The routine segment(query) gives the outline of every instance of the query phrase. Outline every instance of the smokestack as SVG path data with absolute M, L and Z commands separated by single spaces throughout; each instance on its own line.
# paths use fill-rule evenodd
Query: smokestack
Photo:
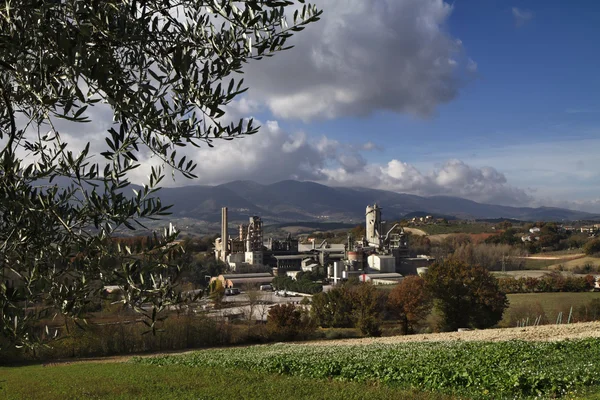
M 226 262 L 227 257 L 228 253 L 228 228 L 227 230 L 228 224 L 228 211 L 227 207 L 222 207 L 222 223 L 221 236 L 222 250 L 221 254 L 223 262 Z

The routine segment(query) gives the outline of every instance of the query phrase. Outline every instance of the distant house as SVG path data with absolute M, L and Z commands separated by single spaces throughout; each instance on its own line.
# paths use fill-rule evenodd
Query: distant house
M 529 232 L 533 234 L 538 233 L 542 230 L 541 229 L 537 227 L 532 227 L 534 228 L 529 229 Z

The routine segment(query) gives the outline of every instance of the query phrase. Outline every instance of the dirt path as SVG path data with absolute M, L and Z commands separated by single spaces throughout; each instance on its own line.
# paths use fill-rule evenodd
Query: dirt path
M 577 339 L 591 337 L 600 337 L 600 322 L 592 322 L 588 323 L 580 323 L 565 325 L 546 325 L 534 327 L 517 328 L 492 329 L 471 331 L 428 334 L 374 338 L 349 339 L 328 341 L 319 341 L 304 343 L 310 345 L 332 346 L 336 345 L 340 346 L 363 345 L 378 343 L 385 344 L 408 342 L 458 341 L 500 341 L 517 340 L 540 341 L 552 341 L 570 339 Z
M 412 228 L 404 227 L 404 231 L 410 233 L 420 236 L 427 236 L 427 233 L 424 231 L 420 229 L 416 228 Z

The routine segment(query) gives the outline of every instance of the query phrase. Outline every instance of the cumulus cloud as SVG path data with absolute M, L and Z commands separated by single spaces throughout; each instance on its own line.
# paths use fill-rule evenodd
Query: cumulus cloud
M 377 109 L 428 116 L 435 112 L 437 106 L 455 99 L 462 83 L 459 72 L 476 70 L 476 62 L 464 59 L 461 41 L 451 37 L 445 29 L 445 25 L 452 11 L 452 6 L 442 0 L 323 0 L 320 4 L 324 11 L 322 19 L 291 39 L 294 49 L 280 54 L 271 59 L 249 64 L 245 74 L 246 83 L 251 87 L 250 95 L 266 104 L 276 117 L 309 120 L 317 118 L 333 118 L 346 115 L 368 115 Z
M 515 22 L 515 25 L 518 27 L 522 26 L 526 23 L 533 18 L 534 15 L 532 11 L 520 9 L 516 7 L 513 7 L 512 10 L 513 17 Z
M 321 172 L 328 177 L 326 183 L 334 185 L 345 185 L 358 182 L 363 186 L 405 193 L 409 193 L 427 196 L 436 195 L 457 196 L 481 202 L 508 205 L 528 205 L 532 200 L 525 190 L 509 185 L 504 175 L 492 167 L 477 167 L 471 166 L 459 160 L 449 160 L 440 167 L 423 172 L 411 164 L 394 159 L 383 165 L 371 164 L 367 165 L 359 172 L 351 172 L 342 167 L 327 169 Z

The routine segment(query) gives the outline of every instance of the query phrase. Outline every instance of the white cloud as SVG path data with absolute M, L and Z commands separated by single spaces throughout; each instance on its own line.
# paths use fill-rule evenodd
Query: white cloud
M 515 24 L 518 27 L 522 26 L 530 20 L 532 19 L 534 15 L 532 11 L 520 9 L 516 7 L 512 7 L 512 13 L 514 18 Z
M 438 106 L 455 98 L 462 83 L 460 72 L 464 69 L 473 68 L 474 62 L 467 63 L 462 53 L 462 42 L 447 33 L 445 26 L 453 7 L 442 0 L 323 0 L 319 5 L 325 10 L 322 19 L 291 39 L 294 49 L 282 53 L 271 59 L 249 64 L 245 74 L 246 83 L 250 86 L 249 96 L 264 102 L 277 117 L 310 120 L 317 118 L 333 118 L 346 115 L 368 115 L 377 109 L 425 116 L 433 114 Z

